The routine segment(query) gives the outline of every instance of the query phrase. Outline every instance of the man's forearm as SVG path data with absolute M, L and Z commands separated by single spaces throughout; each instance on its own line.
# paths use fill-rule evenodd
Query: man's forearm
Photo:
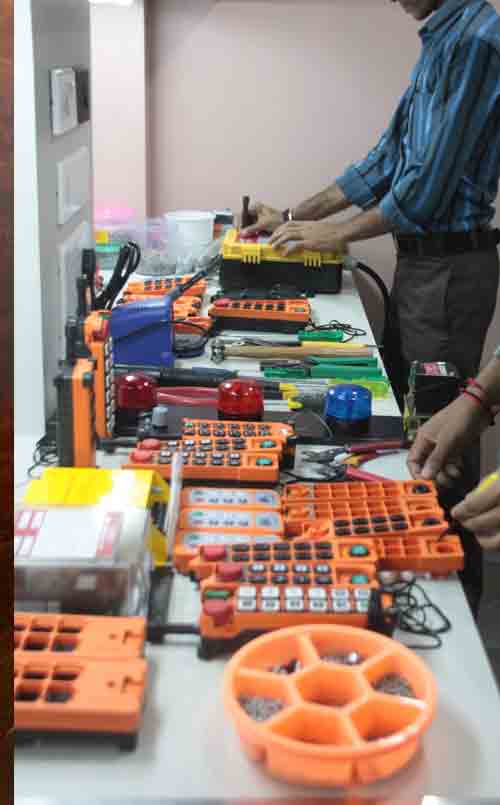
M 331 186 L 293 208 L 293 216 L 295 220 L 302 221 L 307 221 L 320 220 L 349 208 L 352 205 L 338 185 L 334 182 Z
M 339 224 L 339 228 L 342 237 L 346 243 L 353 243 L 359 241 L 376 237 L 388 233 L 392 231 L 392 224 L 383 215 L 379 207 L 375 207 Z

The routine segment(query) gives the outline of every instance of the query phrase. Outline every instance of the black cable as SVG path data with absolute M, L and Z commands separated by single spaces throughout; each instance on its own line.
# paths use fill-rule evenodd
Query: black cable
M 393 597 L 393 606 L 396 611 L 397 627 L 402 632 L 427 638 L 433 642 L 409 644 L 404 644 L 409 648 L 416 650 L 435 650 L 442 646 L 441 635 L 451 631 L 452 623 L 444 613 L 430 598 L 426 591 L 414 579 L 410 582 L 398 582 L 392 585 L 382 588 L 381 592 L 389 594 Z M 440 621 L 440 626 L 435 626 L 430 623 L 428 617 L 429 613 Z
M 370 277 L 376 284 L 382 296 L 384 304 L 384 322 L 381 343 L 381 349 L 383 349 L 385 345 L 385 341 L 388 335 L 390 326 L 390 296 L 386 285 L 380 276 L 376 271 L 365 264 L 356 260 L 356 264 L 353 270 L 358 269 L 363 273 Z
M 95 297 L 95 307 L 99 310 L 109 310 L 113 305 L 118 295 L 128 280 L 131 275 L 137 268 L 141 259 L 141 251 L 139 245 L 129 240 L 120 250 L 117 262 L 110 280 L 102 293 Z
M 33 464 L 27 469 L 27 474 L 29 478 L 34 478 L 33 472 L 40 467 L 46 467 L 57 466 L 58 464 L 57 446 L 55 442 L 49 442 L 45 436 L 36 442 L 36 445 L 32 457 Z
M 343 323 L 337 320 L 331 320 L 328 324 L 316 325 L 311 319 L 304 332 L 329 332 L 337 330 L 342 332 L 345 337 L 341 343 L 346 343 L 352 340 L 356 337 L 362 337 L 367 335 L 367 331 L 360 328 L 357 328 L 348 323 Z

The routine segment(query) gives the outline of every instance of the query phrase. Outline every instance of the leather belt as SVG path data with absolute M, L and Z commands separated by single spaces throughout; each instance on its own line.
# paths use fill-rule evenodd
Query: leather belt
M 393 238 L 399 255 L 406 256 L 431 257 L 441 257 L 476 251 L 482 251 L 496 247 L 500 242 L 500 230 L 495 228 L 490 230 L 482 230 L 462 232 L 432 233 L 424 236 L 405 234 L 394 234 Z

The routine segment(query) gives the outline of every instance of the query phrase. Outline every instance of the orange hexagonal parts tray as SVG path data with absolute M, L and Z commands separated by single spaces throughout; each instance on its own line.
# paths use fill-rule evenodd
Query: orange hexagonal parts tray
M 235 726 L 244 749 L 251 759 L 261 763 L 271 776 L 295 784 L 329 787 L 369 784 L 390 776 L 406 765 L 417 752 L 423 735 L 434 717 L 436 706 L 436 683 L 429 669 L 415 653 L 387 637 L 354 627 L 309 625 L 290 628 L 257 638 L 236 653 L 226 668 L 223 692 L 225 707 Z M 349 656 L 352 664 L 344 664 Z

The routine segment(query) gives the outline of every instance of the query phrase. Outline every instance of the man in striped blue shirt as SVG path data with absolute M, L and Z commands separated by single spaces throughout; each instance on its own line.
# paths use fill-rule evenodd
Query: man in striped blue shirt
M 366 158 L 351 165 L 332 185 L 312 198 L 283 213 L 261 204 L 253 210 L 258 222 L 248 229 L 272 231 L 271 243 L 287 251 L 302 248 L 325 251 L 346 251 L 350 243 L 392 232 L 396 244 L 397 263 L 392 292 L 391 328 L 385 339 L 385 361 L 400 403 L 406 387 L 411 361 L 451 361 L 466 379 L 477 374 L 486 335 L 495 309 L 499 278 L 498 233 L 490 228 L 500 173 L 500 18 L 488 0 L 396 0 L 408 14 L 427 23 L 421 28 L 422 53 L 387 131 Z M 329 217 L 354 205 L 363 211 L 346 221 L 336 222 Z M 478 476 L 477 465 L 469 474 L 468 485 L 472 487 Z M 479 556 L 469 566 L 481 564 Z

